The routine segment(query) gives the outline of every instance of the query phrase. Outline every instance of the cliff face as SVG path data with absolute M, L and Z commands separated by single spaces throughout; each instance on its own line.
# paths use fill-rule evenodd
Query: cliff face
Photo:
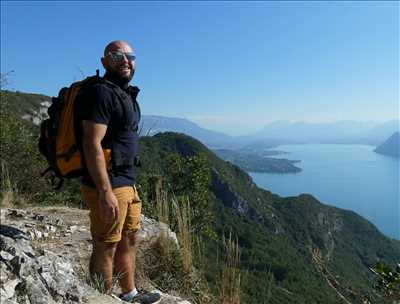
M 115 298 L 99 293 L 88 280 L 87 266 L 91 250 L 91 240 L 88 225 L 88 212 L 84 210 L 64 208 L 37 208 L 28 210 L 10 209 L 1 209 L 0 239 L 0 275 L 1 303 L 9 304 L 24 303 L 29 304 L 74 303 L 103 304 L 124 303 Z M 150 254 L 152 246 L 159 240 L 162 224 L 147 218 L 142 218 L 143 228 L 140 235 L 141 241 L 138 254 L 138 264 L 143 263 L 143 256 Z M 162 304 L 191 304 L 183 299 L 158 292 L 162 295 Z M 154 289 L 142 273 L 138 286 L 150 289 Z M 176 235 L 170 230 L 167 235 L 173 243 L 177 244 Z M 113 292 L 120 293 L 116 285 Z
M 374 151 L 381 154 L 399 158 L 400 156 L 400 132 L 396 132 L 391 136 L 383 143 L 377 147 Z

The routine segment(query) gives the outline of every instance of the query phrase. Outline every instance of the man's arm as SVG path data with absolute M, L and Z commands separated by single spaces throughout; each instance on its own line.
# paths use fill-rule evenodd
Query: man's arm
M 118 219 L 119 215 L 118 201 L 112 191 L 112 187 L 108 176 L 106 163 L 102 147 L 101 142 L 105 135 L 107 130 L 107 125 L 95 123 L 92 121 L 84 120 L 82 121 L 83 131 L 83 150 L 87 167 L 90 175 L 96 186 L 99 199 L 99 205 L 100 217 L 106 222 L 112 222 Z

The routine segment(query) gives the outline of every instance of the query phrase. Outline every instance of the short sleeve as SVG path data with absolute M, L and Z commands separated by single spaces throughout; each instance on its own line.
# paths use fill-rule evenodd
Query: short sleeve
M 103 86 L 97 85 L 86 90 L 80 95 L 79 106 L 79 115 L 82 120 L 87 120 L 92 121 L 96 123 L 108 125 L 111 119 L 113 111 L 113 97 L 109 89 Z

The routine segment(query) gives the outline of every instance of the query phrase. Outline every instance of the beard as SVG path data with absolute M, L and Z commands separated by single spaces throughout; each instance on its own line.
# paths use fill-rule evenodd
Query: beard
M 107 70 L 106 71 L 107 75 L 112 79 L 118 84 L 122 86 L 124 86 L 128 84 L 133 78 L 135 71 L 135 69 L 131 69 L 131 71 L 129 75 L 124 74 L 123 72 L 118 69 L 109 69 Z

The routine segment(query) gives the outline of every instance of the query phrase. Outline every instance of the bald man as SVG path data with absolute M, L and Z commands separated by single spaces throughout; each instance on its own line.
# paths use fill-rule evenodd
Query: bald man
M 136 98 L 139 91 L 137 87 L 128 86 L 134 75 L 136 64 L 136 57 L 133 49 L 127 42 L 118 40 L 110 43 L 105 47 L 104 55 L 101 59 L 102 64 L 106 71 L 102 81 L 86 90 L 82 93 L 77 112 L 82 123 L 82 147 L 87 170 L 82 179 L 81 191 L 85 202 L 90 210 L 91 232 L 93 240 L 93 250 L 90 262 L 90 273 L 93 278 L 102 279 L 107 293 L 111 293 L 113 270 L 117 274 L 122 292 L 119 298 L 128 302 L 144 304 L 159 303 L 160 295 L 156 293 L 137 292 L 134 279 L 136 248 L 136 236 L 140 226 L 141 202 L 135 186 L 135 168 L 138 158 L 138 135 L 137 131 L 140 118 L 140 110 Z

